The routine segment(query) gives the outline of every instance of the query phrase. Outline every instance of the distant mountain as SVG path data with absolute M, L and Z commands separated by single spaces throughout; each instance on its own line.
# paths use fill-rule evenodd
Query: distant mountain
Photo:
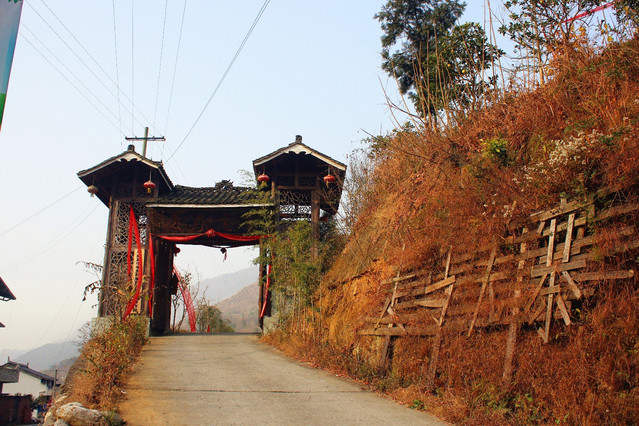
M 249 268 L 243 269 L 233 273 L 223 275 L 213 278 L 204 279 L 200 281 L 199 295 L 205 295 L 208 301 L 213 304 L 217 303 L 234 295 L 248 285 L 257 281 L 259 274 L 258 266 L 254 266 Z
M 220 310 L 224 318 L 229 320 L 232 326 L 236 332 L 259 332 L 258 319 L 258 307 L 259 287 L 256 279 L 253 283 L 245 287 L 234 295 L 218 303 L 217 306 Z
M 26 364 L 28 363 L 30 367 L 38 371 L 42 371 L 54 367 L 62 361 L 71 358 L 77 357 L 79 353 L 79 349 L 76 343 L 72 341 L 63 341 L 65 342 L 49 343 L 24 353 L 12 360 L 21 363 Z
M 63 360 L 47 369 L 39 371 L 50 376 L 57 378 L 60 383 L 64 383 L 70 369 L 78 357 L 76 356 Z

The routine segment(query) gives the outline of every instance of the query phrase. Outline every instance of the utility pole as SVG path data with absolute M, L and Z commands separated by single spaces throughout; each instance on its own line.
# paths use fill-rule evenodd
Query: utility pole
M 165 141 L 165 137 L 164 136 L 156 137 L 149 137 L 149 127 L 145 127 L 145 136 L 143 137 L 126 137 L 124 138 L 128 141 L 138 141 L 142 140 L 143 142 L 142 152 L 142 156 L 146 157 L 147 143 L 149 141 Z

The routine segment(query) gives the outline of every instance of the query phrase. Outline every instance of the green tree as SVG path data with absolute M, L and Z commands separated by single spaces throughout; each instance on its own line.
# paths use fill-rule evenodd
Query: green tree
M 483 77 L 484 72 L 504 53 L 488 42 L 483 27 L 474 23 L 455 25 L 465 9 L 465 3 L 459 0 L 389 0 L 375 17 L 380 23 L 384 33 L 381 38 L 382 46 L 382 68 L 398 81 L 400 92 L 410 97 L 418 111 L 425 117 L 437 120 L 437 113 L 447 108 L 462 110 L 466 108 L 475 108 L 486 91 L 495 85 L 496 77 Z
M 532 60 L 523 62 L 531 71 L 539 73 L 539 81 L 545 82 L 544 67 L 547 63 L 551 53 L 560 45 L 566 46 L 575 39 L 575 30 L 582 25 L 587 26 L 593 16 L 587 15 L 578 20 L 570 19 L 599 5 L 600 0 L 508 0 L 503 3 L 509 14 L 509 21 L 503 24 L 499 29 L 500 33 L 509 37 L 515 44 L 515 51 L 521 60 L 525 59 Z
M 232 333 L 234 330 L 227 319 L 223 318 L 222 314 L 218 307 L 214 305 L 210 305 L 207 301 L 203 299 L 197 304 L 197 328 L 199 332 L 213 332 Z

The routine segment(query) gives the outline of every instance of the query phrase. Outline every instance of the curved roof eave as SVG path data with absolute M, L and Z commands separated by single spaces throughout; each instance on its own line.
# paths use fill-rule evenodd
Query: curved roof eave
M 346 172 L 346 165 L 326 155 L 319 152 L 300 142 L 294 142 L 285 147 L 281 148 L 267 155 L 253 161 L 253 166 L 254 168 L 272 160 L 278 156 L 290 153 L 299 154 L 303 153 L 309 155 L 311 155 L 321 160 L 342 171 Z

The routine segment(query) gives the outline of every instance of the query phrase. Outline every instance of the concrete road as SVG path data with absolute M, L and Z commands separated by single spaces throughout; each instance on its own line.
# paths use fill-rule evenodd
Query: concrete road
M 140 360 L 136 364 L 121 409 L 125 421 L 131 425 L 348 425 L 356 424 L 377 425 L 443 425 L 444 423 L 424 413 L 409 409 L 361 388 L 355 382 L 337 377 L 327 372 L 312 368 L 283 356 L 266 344 L 260 343 L 256 335 L 174 335 L 153 338 L 143 351 Z

